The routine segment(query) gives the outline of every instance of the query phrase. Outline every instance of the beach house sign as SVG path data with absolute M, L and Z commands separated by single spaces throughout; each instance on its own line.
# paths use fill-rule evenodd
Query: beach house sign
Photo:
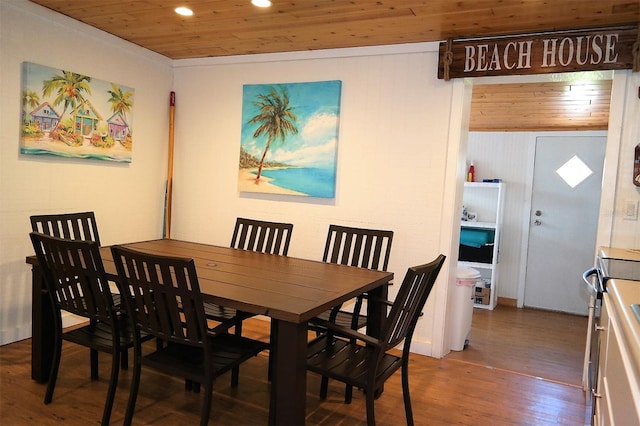
M 441 42 L 439 48 L 439 56 L 438 79 L 487 76 L 537 74 L 580 71 L 623 69 L 633 69 L 638 72 L 638 47 L 640 43 L 638 26 L 624 28 L 534 34 L 521 36 Z

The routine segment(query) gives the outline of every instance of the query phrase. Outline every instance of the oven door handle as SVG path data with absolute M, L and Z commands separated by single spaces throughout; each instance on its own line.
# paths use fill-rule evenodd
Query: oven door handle
M 598 293 L 598 288 L 592 282 L 589 278 L 594 275 L 597 275 L 598 269 L 596 267 L 586 270 L 583 274 L 583 279 L 590 291 L 597 293 Z

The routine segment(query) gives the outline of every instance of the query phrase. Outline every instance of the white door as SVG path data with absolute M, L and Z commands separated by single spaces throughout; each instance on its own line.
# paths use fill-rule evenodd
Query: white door
M 605 136 L 546 136 L 536 138 L 536 146 L 525 286 L 524 306 L 587 315 L 588 294 L 582 283 L 582 273 L 593 265 L 606 140 Z M 566 183 L 565 179 L 576 178 L 575 182 Z

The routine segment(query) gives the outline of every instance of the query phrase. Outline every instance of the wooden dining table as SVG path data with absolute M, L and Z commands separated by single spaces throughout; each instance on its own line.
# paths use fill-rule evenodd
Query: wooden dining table
M 305 424 L 306 387 L 307 322 L 311 318 L 364 292 L 370 293 L 372 300 L 384 300 L 387 296 L 387 284 L 394 278 L 392 273 L 284 256 L 265 254 L 199 243 L 167 239 L 122 244 L 129 248 L 159 255 L 194 258 L 203 300 L 254 314 L 269 317 L 272 322 L 272 330 L 277 330 L 276 337 L 270 356 L 274 357 L 269 415 L 269 424 L 300 425 Z M 26 262 L 32 266 L 33 307 L 32 316 L 32 378 L 40 382 L 47 382 L 53 348 L 53 309 L 45 288 L 37 259 L 29 255 Z M 387 309 L 382 303 L 371 302 L 367 306 L 367 334 L 378 336 Z M 108 279 L 117 280 L 115 265 L 109 247 L 102 247 L 101 253 Z

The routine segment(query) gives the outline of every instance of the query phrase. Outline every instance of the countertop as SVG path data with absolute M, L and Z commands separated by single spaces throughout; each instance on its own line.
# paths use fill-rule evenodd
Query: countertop
M 605 259 L 627 260 L 629 261 L 640 262 L 640 250 L 636 249 L 627 249 L 611 247 L 599 247 L 599 252 L 598 254 L 600 258 Z
M 636 377 L 640 377 L 640 323 L 631 308 L 631 304 L 640 304 L 640 281 L 632 281 L 628 280 L 612 279 L 607 283 L 607 293 L 611 299 L 612 305 L 616 312 L 620 325 L 626 345 L 635 369 Z

